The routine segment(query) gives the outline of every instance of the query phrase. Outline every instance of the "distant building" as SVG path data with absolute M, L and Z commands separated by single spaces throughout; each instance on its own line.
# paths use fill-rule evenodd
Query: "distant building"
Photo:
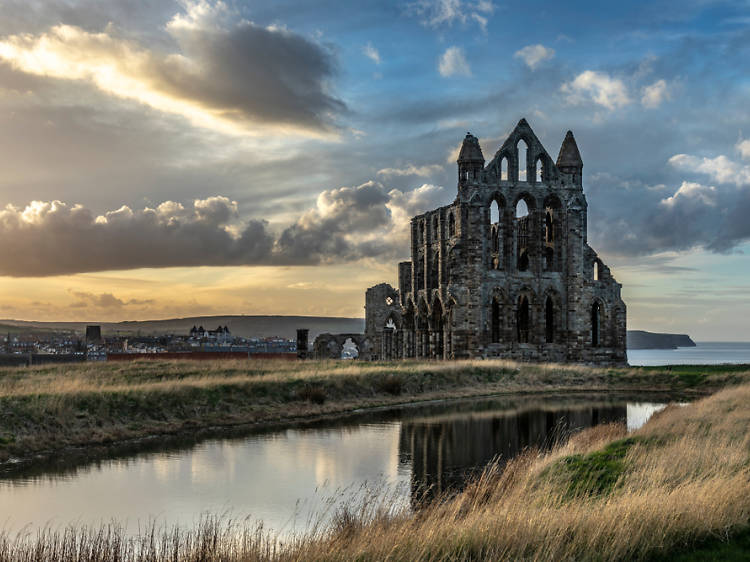
M 195 326 L 192 327 L 189 334 L 190 338 L 220 344 L 231 344 L 233 341 L 233 337 L 227 325 L 223 326 L 219 326 L 214 330 L 207 330 L 202 326 L 197 327 Z
M 102 343 L 101 326 L 99 325 L 87 325 L 86 328 L 86 342 L 90 344 L 95 343 Z

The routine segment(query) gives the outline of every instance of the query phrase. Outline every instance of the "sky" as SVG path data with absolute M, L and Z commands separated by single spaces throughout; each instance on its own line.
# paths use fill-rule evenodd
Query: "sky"
M 488 161 L 523 116 L 554 158 L 568 128 L 574 131 L 584 162 L 584 189 L 589 205 L 588 240 L 623 285 L 629 328 L 690 333 L 697 340 L 750 341 L 750 1 L 695 0 L 606 3 L 473 0 L 331 1 L 1 0 L 0 60 L 0 319 L 114 321 L 212 314 L 283 314 L 364 316 L 364 289 L 382 281 L 397 284 L 397 262 L 408 258 L 408 218 L 454 200 L 457 151 L 467 130 L 478 136 Z

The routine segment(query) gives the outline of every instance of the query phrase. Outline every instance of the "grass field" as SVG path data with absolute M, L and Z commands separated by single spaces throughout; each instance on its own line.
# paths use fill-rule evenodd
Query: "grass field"
M 102 446 L 148 436 L 184 433 L 209 426 L 232 426 L 244 424 L 277 424 L 295 420 L 342 414 L 361 408 L 443 398 L 522 392 L 629 390 L 675 390 L 705 393 L 727 386 L 750 381 L 750 366 L 603 369 L 591 367 L 548 364 L 540 365 L 495 361 L 364 363 L 340 361 L 321 362 L 243 361 L 191 362 L 187 361 L 145 361 L 124 363 L 96 363 L 0 369 L 0 463 L 12 459 L 57 455 L 72 447 Z
M 0 535 L 0 562 L 42 560 L 88 562 L 96 560 L 150 561 L 359 560 L 466 560 L 747 560 L 750 552 L 750 383 L 723 390 L 686 406 L 670 405 L 637 431 L 627 434 L 622 424 L 599 425 L 574 435 L 566 444 L 547 452 L 531 450 L 511 461 L 502 470 L 492 466 L 458 496 L 429 504 L 415 513 L 405 509 L 394 514 L 386 498 L 340 509 L 331 528 L 322 528 L 296 540 L 279 543 L 260 529 L 217 519 L 207 519 L 197 529 L 146 530 L 136 539 L 127 539 L 116 525 L 95 529 L 49 530 L 37 536 L 15 538 Z

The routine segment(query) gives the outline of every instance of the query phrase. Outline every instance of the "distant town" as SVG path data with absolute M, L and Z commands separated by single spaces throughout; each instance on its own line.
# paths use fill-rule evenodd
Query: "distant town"
M 234 336 L 227 325 L 209 329 L 201 325 L 192 327 L 186 334 L 139 335 L 114 333 L 103 335 L 100 325 L 88 325 L 84 333 L 73 330 L 33 331 L 2 335 L 3 353 L 0 357 L 0 364 L 34 364 L 88 361 L 122 360 L 135 359 L 158 354 L 160 359 L 173 355 L 183 358 L 241 357 L 257 355 L 296 358 L 297 341 L 276 336 L 266 337 L 248 337 Z

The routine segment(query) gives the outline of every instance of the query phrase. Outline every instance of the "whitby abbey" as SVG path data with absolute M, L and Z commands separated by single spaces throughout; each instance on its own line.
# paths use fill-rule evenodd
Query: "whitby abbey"
M 317 357 L 339 357 L 345 340 L 352 339 L 362 359 L 423 359 L 502 358 L 527 361 L 551 361 L 617 365 L 626 363 L 626 307 L 620 296 L 621 286 L 587 242 L 587 204 L 582 185 L 583 163 L 572 132 L 567 132 L 555 162 L 546 151 L 524 118 L 487 164 L 477 138 L 468 133 L 458 156 L 458 191 L 454 203 L 411 218 L 411 261 L 398 263 L 398 289 L 384 283 L 366 290 L 365 334 L 321 334 L 315 341 L 314 352 Z

